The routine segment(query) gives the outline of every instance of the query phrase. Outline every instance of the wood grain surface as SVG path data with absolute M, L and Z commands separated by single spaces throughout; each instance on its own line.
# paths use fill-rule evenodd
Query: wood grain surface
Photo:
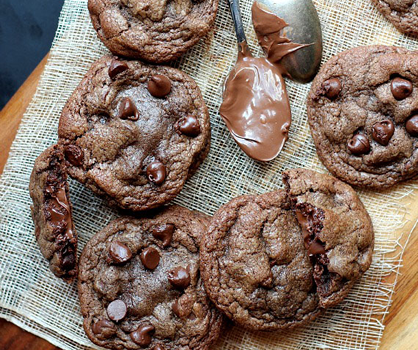
M 397 285 L 389 313 L 384 319 L 385 329 L 381 342 L 380 350 L 418 350 L 418 228 L 415 229 L 411 236 L 403 257 L 403 266 L 398 277 Z M 14 139 L 20 121 L 34 93 L 41 74 L 46 63 L 46 56 L 0 113 L 0 175 L 3 170 L 11 144 Z M 4 320 L 0 320 L 0 350 L 60 350 L 48 342 L 35 336 Z M 416 197 L 412 202 L 410 197 L 407 204 L 410 210 L 409 223 L 402 229 L 405 233 L 402 244 L 405 244 L 407 233 L 411 232 L 418 217 L 418 192 Z

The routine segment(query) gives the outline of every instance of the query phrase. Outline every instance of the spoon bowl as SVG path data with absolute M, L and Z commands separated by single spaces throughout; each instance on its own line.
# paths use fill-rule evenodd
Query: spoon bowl
M 322 34 L 321 27 L 318 15 L 312 0 L 257 0 L 257 2 L 265 6 L 268 10 L 286 21 L 289 26 L 285 28 L 285 34 L 292 42 L 302 44 L 310 44 L 310 45 L 287 55 L 281 60 L 281 64 L 285 69 L 292 80 L 302 83 L 307 83 L 312 81 L 319 69 L 322 57 Z

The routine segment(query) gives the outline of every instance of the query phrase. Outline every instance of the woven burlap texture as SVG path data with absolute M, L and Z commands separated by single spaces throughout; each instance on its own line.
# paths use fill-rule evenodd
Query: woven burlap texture
M 87 0 L 66 0 L 48 61 L 37 91 L 24 117 L 0 182 L 0 316 L 46 339 L 65 350 L 97 348 L 88 339 L 83 330 L 75 283 L 69 285 L 53 276 L 35 241 L 30 213 L 29 179 L 35 158 L 47 147 L 56 142 L 59 116 L 66 101 L 92 63 L 108 51 L 99 41 L 91 25 L 87 9 Z M 253 161 L 243 154 L 232 139 L 217 112 L 221 101 L 222 84 L 236 58 L 236 41 L 226 0 L 221 0 L 214 30 L 174 65 L 185 71 L 197 81 L 210 111 L 212 127 L 212 147 L 207 159 L 174 202 L 210 214 L 233 197 L 243 194 L 267 192 L 282 187 L 281 173 L 285 168 L 304 167 L 325 172 L 316 155 L 307 124 L 305 100 L 310 86 L 287 82 L 293 116 L 290 138 L 278 159 L 266 164 Z M 383 330 L 382 320 L 387 312 L 396 281 L 386 282 L 389 274 L 396 275 L 400 266 L 403 249 L 398 243 L 401 234 L 408 236 L 401 228 L 409 218 L 407 210 L 402 204 L 418 186 L 415 180 L 381 193 L 362 191 L 358 192 L 372 218 L 376 235 L 376 247 L 372 266 L 343 303 L 309 325 L 298 330 L 268 334 L 251 333 L 237 327 L 224 333 L 213 349 L 377 349 Z M 324 44 L 324 62 L 338 52 L 357 46 L 376 43 L 417 49 L 417 42 L 399 34 L 373 7 L 369 0 L 342 1 L 338 0 L 315 0 L 322 25 Z M 79 235 L 80 252 L 88 239 L 118 215 L 104 202 L 75 181 L 70 181 L 75 222 Z M 250 21 L 252 0 L 242 0 L 241 5 L 244 23 L 251 48 L 261 56 Z

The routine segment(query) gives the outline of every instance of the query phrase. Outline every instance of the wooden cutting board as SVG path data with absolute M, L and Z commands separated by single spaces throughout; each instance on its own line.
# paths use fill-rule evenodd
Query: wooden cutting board
M 381 342 L 380 350 L 418 350 L 418 227 L 413 228 L 418 219 L 418 191 L 416 191 L 414 198 L 408 197 L 405 202 L 409 208 L 409 216 L 410 222 L 402 229 L 405 234 L 401 244 L 408 244 L 403 256 L 403 266 L 400 270 L 392 304 L 384 320 L 385 329 Z M 39 79 L 47 60 L 47 55 L 41 62 L 0 113 L 0 175 L 6 162 L 11 144 L 15 137 L 21 119 L 36 90 Z M 44 340 L 32 335 L 4 320 L 0 320 L 0 350 L 60 350 Z M 413 230 L 408 243 L 406 241 L 407 234 Z

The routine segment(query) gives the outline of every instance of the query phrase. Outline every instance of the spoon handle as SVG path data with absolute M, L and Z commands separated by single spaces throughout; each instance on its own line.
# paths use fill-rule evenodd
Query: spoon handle
M 239 0 L 228 0 L 232 17 L 233 20 L 236 33 L 238 44 L 242 43 L 247 41 L 246 38 L 243 26 L 242 21 L 239 5 Z

